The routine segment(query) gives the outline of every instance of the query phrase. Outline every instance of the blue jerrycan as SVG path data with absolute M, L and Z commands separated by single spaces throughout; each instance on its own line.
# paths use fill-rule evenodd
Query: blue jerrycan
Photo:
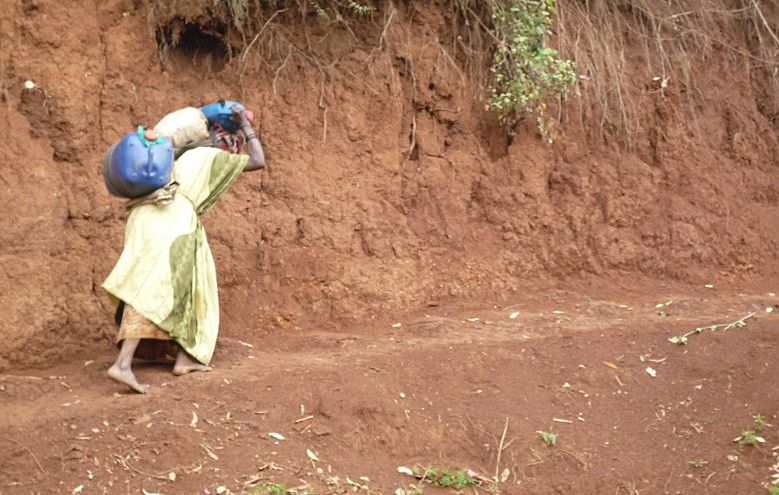
M 120 141 L 112 145 L 107 152 L 104 161 L 104 177 L 106 186 L 109 192 L 116 196 L 134 199 L 150 193 L 159 188 L 164 186 L 170 181 L 173 167 L 174 153 L 171 141 L 158 135 L 151 129 L 144 131 L 141 125 L 137 132 L 128 134 Z
M 238 129 L 238 125 L 229 118 L 233 114 L 232 107 L 234 105 L 242 109 L 246 108 L 237 102 L 221 100 L 215 103 L 198 108 L 208 118 L 209 128 L 211 128 L 214 124 L 218 124 L 230 133 L 235 133 Z

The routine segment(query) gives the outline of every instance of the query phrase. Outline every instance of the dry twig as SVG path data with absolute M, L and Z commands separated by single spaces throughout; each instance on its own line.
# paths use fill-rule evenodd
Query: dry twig
M 509 422 L 509 418 L 507 416 L 505 423 L 503 431 L 499 445 L 497 454 L 496 463 L 495 479 L 496 481 L 500 479 L 500 464 L 501 456 Z
M 772 30 L 769 24 L 765 18 L 756 0 L 752 0 L 753 7 L 762 21 L 766 29 L 777 44 L 779 44 L 779 39 L 775 33 Z
M 34 454 L 29 448 L 17 441 L 13 439 L 8 438 L 8 441 L 9 440 L 17 445 L 29 453 L 33 459 L 36 465 L 41 472 L 41 473 L 45 473 L 45 471 L 37 459 L 37 458 Z

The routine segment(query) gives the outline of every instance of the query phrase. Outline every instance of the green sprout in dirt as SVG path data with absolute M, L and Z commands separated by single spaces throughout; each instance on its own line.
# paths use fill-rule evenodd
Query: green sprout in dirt
M 733 440 L 736 442 L 742 447 L 749 445 L 754 445 L 765 442 L 765 439 L 757 435 L 755 431 L 747 429 L 742 431 L 741 435 Z
M 552 32 L 553 16 L 556 12 L 555 0 L 513 0 L 502 2 L 492 0 L 493 33 L 497 46 L 490 71 L 495 75 L 487 107 L 497 113 L 500 122 L 511 132 L 515 124 L 533 113 L 537 116 L 539 129 L 546 140 L 552 142 L 549 132 L 553 120 L 545 120 L 546 105 L 543 101 L 544 97 L 567 94 L 577 80 L 572 61 L 558 59 L 556 50 L 546 46 L 546 39 Z
M 771 485 L 770 484 L 767 488 L 769 495 L 779 495 L 779 486 Z
M 547 446 L 551 446 L 555 445 L 557 441 L 558 435 L 554 433 L 545 431 L 539 431 L 536 433 L 539 433 L 542 439 L 546 444 Z
M 697 459 L 699 460 L 693 460 L 687 462 L 695 468 L 699 468 L 703 467 L 709 463 L 706 460 L 702 459 Z
M 269 485 L 265 486 L 266 493 L 269 495 L 286 495 L 287 491 L 285 485 L 281 484 L 282 485 Z
M 693 330 L 682 335 L 669 338 L 669 342 L 682 345 L 686 345 L 688 342 L 688 338 L 690 335 L 700 333 L 705 330 L 709 330 L 713 332 L 718 331 L 726 331 L 733 328 L 740 328 L 745 326 L 746 324 L 745 320 L 755 315 L 757 313 L 753 312 L 738 320 L 730 323 L 712 325 L 705 327 L 700 327 Z
M 767 427 L 771 426 L 771 425 L 767 423 L 761 414 L 758 414 L 753 416 L 754 423 L 753 427 L 756 432 L 761 432 Z
M 468 470 L 458 470 L 454 472 L 448 470 L 436 468 L 430 463 L 425 469 L 418 466 L 413 469 L 414 474 L 419 477 L 424 481 L 428 481 L 432 486 L 449 487 L 460 490 L 468 486 L 478 484 L 478 480 L 468 475 Z

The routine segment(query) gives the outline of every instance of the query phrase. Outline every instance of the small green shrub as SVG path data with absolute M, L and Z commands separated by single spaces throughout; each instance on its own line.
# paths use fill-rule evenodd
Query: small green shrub
M 495 75 L 487 107 L 496 112 L 501 123 L 511 130 L 517 122 L 532 114 L 536 114 L 542 135 L 551 141 L 549 131 L 553 121 L 545 118 L 546 105 L 543 100 L 546 95 L 560 95 L 568 92 L 577 80 L 572 61 L 558 59 L 556 50 L 546 46 L 546 38 L 550 35 L 555 11 L 555 0 L 512 0 L 503 2 L 492 0 L 493 32 L 497 46 L 490 70 Z

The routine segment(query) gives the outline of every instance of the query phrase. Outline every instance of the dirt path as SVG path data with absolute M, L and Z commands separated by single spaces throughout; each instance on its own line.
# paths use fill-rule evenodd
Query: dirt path
M 779 271 L 779 152 L 776 45 L 779 3 L 703 1 L 697 10 L 682 2 L 558 2 L 553 46 L 577 65 L 577 97 L 548 102 L 557 140 L 550 147 L 533 117 L 508 130 L 485 105 L 493 34 L 473 30 L 491 19 L 485 2 L 375 2 L 373 15 L 332 23 L 314 14 L 311 2 L 252 2 L 245 31 L 232 8 L 242 2 L 127 0 L 96 2 L 7 0 L 0 9 L 0 212 L 0 372 L 0 494 L 216 494 L 313 493 L 410 494 L 452 492 L 398 472 L 398 467 L 475 471 L 482 486 L 467 486 L 464 493 L 642 495 L 665 494 L 763 494 L 777 464 L 779 437 L 779 312 L 777 302 Z M 105 150 L 139 125 L 150 126 L 175 109 L 210 104 L 221 98 L 239 100 L 252 110 L 270 164 L 264 172 L 240 179 L 203 220 L 218 270 L 222 324 L 213 373 L 173 377 L 171 363 L 137 364 L 137 377 L 152 388 L 147 396 L 132 395 L 104 375 L 115 356 L 112 305 L 100 287 L 121 254 L 127 211 L 103 184 Z M 745 326 L 690 335 L 686 347 L 667 340 L 710 325 L 742 322 Z M 597 280 L 542 285 L 536 278 L 572 279 L 583 275 Z M 726 287 L 717 281 L 753 280 Z M 651 276 L 690 285 L 653 282 Z
M 1 375 L 3 449 L 0 463 L 1 493 L 265 493 L 278 484 L 302 493 L 414 493 L 411 484 L 429 493 L 452 493 L 454 488 L 435 488 L 398 472 L 399 466 L 474 471 L 502 493 L 642 493 L 765 493 L 779 445 L 779 394 L 775 391 L 779 367 L 779 310 L 779 299 L 762 288 L 754 290 L 659 286 L 635 288 L 617 286 L 536 290 L 521 299 L 476 307 L 429 307 L 427 312 L 368 328 L 323 332 L 312 329 L 283 328 L 257 341 L 221 338 L 213 373 L 173 377 L 170 364 L 137 364 L 137 376 L 152 387 L 149 396 L 130 394 L 103 376 L 113 357 L 109 351 L 91 361 L 26 375 Z M 736 322 L 750 314 L 743 327 L 690 335 L 688 346 L 673 345 L 667 339 L 706 325 Z M 762 443 L 740 445 L 734 438 L 762 426 Z

